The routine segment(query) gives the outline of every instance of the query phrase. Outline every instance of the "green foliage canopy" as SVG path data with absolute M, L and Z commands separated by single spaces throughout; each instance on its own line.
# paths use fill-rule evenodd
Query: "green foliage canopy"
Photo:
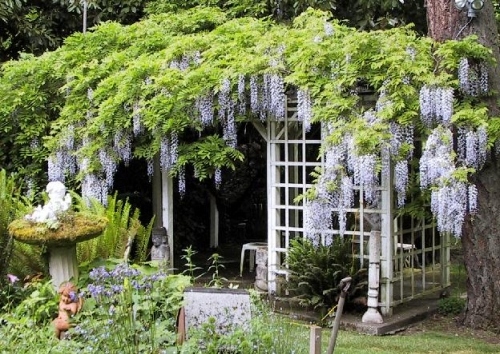
M 175 14 L 156 15 L 130 26 L 109 22 L 97 26 L 89 33 L 70 36 L 61 48 L 38 57 L 27 57 L 3 65 L 0 74 L 0 95 L 4 101 L 0 110 L 0 127 L 4 133 L 16 132 L 16 142 L 22 152 L 15 162 L 27 171 L 44 157 L 35 143 L 26 148 L 28 142 L 43 141 L 48 152 L 54 154 L 63 152 L 76 157 L 80 164 L 80 177 L 89 173 L 103 173 L 105 167 L 98 157 L 101 151 L 106 151 L 116 162 L 124 157 L 117 152 L 132 135 L 133 156 L 150 160 L 161 151 L 163 137 L 179 136 L 178 158 L 170 169 L 174 173 L 187 164 L 194 164 L 198 178 L 210 177 L 218 167 L 232 168 L 242 155 L 221 138 L 221 126 L 228 123 L 223 120 L 207 127 L 200 121 L 199 99 L 213 94 L 213 112 L 222 111 L 220 99 L 228 79 L 230 97 L 236 102 L 241 99 L 238 93 L 239 78 L 245 78 L 245 92 L 250 95 L 252 77 L 261 82 L 264 75 L 278 75 L 287 85 L 308 92 L 312 99 L 312 119 L 316 122 L 327 122 L 336 129 L 325 139 L 326 144 L 334 143 L 347 133 L 353 136 L 357 150 L 366 154 L 379 152 L 390 140 L 389 124 L 415 125 L 424 137 L 430 129 L 420 123 L 419 92 L 423 85 L 445 86 L 458 89 L 457 71 L 461 57 L 479 61 L 489 61 L 490 53 L 473 38 L 436 44 L 429 38 L 419 36 L 409 27 L 381 31 L 359 32 L 331 19 L 326 12 L 309 10 L 297 17 L 290 26 L 252 18 L 230 19 L 219 9 L 199 7 Z M 463 97 L 456 101 L 454 116 L 457 124 L 464 126 L 488 126 L 489 119 L 486 109 L 476 110 L 473 117 L 466 118 L 480 102 L 480 97 Z M 391 103 L 379 112 L 380 122 L 372 126 L 360 119 L 367 109 L 357 91 L 361 83 L 378 94 L 384 94 Z M 255 119 L 255 113 L 236 114 L 236 121 Z M 137 116 L 141 119 L 142 133 L 134 135 L 134 120 Z M 392 157 L 396 160 L 403 159 L 408 146 Z M 494 124 L 490 128 L 490 141 L 496 140 Z

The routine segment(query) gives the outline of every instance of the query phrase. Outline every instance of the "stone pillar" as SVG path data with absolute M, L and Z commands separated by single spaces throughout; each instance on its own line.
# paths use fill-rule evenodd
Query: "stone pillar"
M 71 280 L 76 283 L 78 279 L 78 272 L 76 252 L 76 244 L 65 247 L 51 247 L 49 250 L 49 271 L 55 288 L 59 289 L 60 285 Z
M 255 252 L 256 252 L 255 256 L 256 268 L 256 275 L 255 286 L 256 290 L 268 292 L 268 280 L 267 276 L 268 270 L 267 264 L 268 260 L 268 254 L 267 247 L 263 246 L 264 247 L 258 247 Z
M 378 310 L 378 303 L 380 271 L 381 234 L 381 231 L 370 231 L 369 248 L 369 267 L 368 298 L 367 302 L 368 308 L 362 319 L 362 323 L 383 323 L 383 319 Z

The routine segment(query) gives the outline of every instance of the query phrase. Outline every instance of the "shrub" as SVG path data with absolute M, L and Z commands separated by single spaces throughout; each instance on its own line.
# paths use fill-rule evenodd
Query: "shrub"
M 287 285 L 292 296 L 299 299 L 302 305 L 322 310 L 329 308 L 336 304 L 341 291 L 338 287 L 340 280 L 350 275 L 353 279 L 346 302 L 361 296 L 366 296 L 367 290 L 367 273 L 365 269 L 360 267 L 359 260 L 352 257 L 352 246 L 351 239 L 347 237 L 342 238 L 336 237 L 330 246 L 315 245 L 308 239 L 291 239 L 287 260 L 290 273 Z
M 457 315 L 461 313 L 465 308 L 466 302 L 466 300 L 457 296 L 450 296 L 452 297 L 443 298 L 438 301 L 438 312 L 443 315 Z

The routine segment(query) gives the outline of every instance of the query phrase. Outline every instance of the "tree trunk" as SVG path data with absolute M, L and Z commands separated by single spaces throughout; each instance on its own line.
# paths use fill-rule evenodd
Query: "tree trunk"
M 477 177 L 476 184 L 478 191 L 478 214 L 468 219 L 465 224 L 462 245 L 464 253 L 464 261 L 468 275 L 467 284 L 467 306 L 464 318 L 464 323 L 467 327 L 500 330 L 500 216 L 500 166 L 493 163 L 481 171 Z
M 463 231 L 462 245 L 464 253 L 464 262 L 468 276 L 467 285 L 467 306 L 463 322 L 467 327 L 500 330 L 500 187 L 500 166 L 494 161 L 489 161 L 486 166 L 474 177 L 478 190 L 478 213 L 466 220 Z M 467 11 L 458 11 L 454 6 L 454 0 L 427 0 L 427 13 L 429 36 L 439 41 L 450 39 L 459 39 L 471 34 L 477 35 L 481 43 L 491 48 L 498 64 L 500 57 L 497 35 L 497 25 L 491 0 L 486 0 L 483 9 L 478 12 L 476 18 L 468 18 Z M 498 65 L 490 68 L 489 81 L 490 90 L 500 93 L 500 76 Z M 494 94 L 489 100 L 490 115 L 498 115 L 498 108 L 495 104 L 499 94 Z

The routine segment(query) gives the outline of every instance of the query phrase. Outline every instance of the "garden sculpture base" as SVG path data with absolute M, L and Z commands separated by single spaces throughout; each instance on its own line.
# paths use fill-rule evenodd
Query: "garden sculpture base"
M 8 227 L 9 234 L 18 241 L 30 244 L 34 244 L 47 246 L 49 253 L 49 270 L 53 280 L 53 284 L 57 289 L 63 283 L 72 280 L 77 282 L 78 274 L 77 269 L 76 246 L 78 242 L 88 240 L 102 234 L 107 224 L 106 218 L 86 213 L 75 213 L 70 210 L 71 202 L 71 196 L 66 193 L 66 189 L 61 182 L 50 182 L 46 188 L 49 198 L 48 202 L 43 206 L 38 206 L 32 213 L 27 215 L 22 219 L 14 220 Z
M 76 252 L 76 244 L 65 247 L 53 247 L 49 249 L 49 271 L 54 287 L 59 288 L 64 283 L 71 280 L 76 281 L 78 278 L 78 272 Z

